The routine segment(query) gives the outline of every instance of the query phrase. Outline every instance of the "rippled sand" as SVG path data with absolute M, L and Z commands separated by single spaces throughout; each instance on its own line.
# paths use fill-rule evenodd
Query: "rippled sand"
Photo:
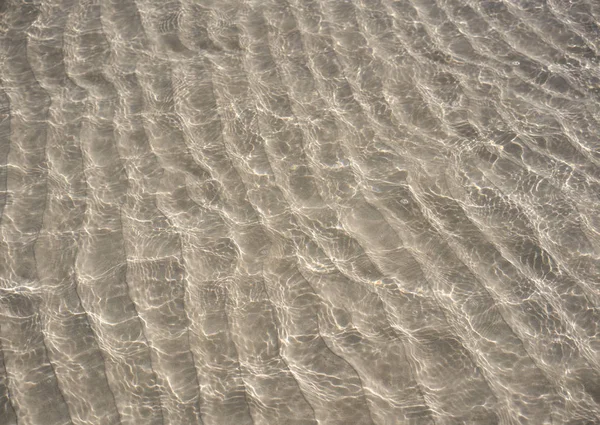
M 600 2 L 587 0 L 5 0 L 0 7 L 0 425 L 201 424 L 209 425 L 600 424 Z

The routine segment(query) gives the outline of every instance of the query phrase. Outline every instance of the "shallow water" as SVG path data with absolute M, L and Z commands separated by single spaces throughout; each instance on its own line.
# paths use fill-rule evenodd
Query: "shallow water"
M 169 424 L 243 425 L 534 424 L 600 424 L 600 4 L 591 0 L 8 0 L 0 5 L 0 425 Z

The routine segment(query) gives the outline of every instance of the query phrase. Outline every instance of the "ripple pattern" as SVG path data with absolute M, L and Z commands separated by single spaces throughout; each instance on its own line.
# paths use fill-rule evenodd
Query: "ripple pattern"
M 600 425 L 600 5 L 592 0 L 6 0 L 0 3 L 0 425 L 551 425 Z

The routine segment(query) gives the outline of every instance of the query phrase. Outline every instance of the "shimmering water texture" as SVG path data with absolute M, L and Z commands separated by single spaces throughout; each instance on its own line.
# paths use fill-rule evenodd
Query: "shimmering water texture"
M 600 421 L 600 2 L 590 0 L 7 0 L 0 3 L 0 425 L 395 425 L 593 425 Z

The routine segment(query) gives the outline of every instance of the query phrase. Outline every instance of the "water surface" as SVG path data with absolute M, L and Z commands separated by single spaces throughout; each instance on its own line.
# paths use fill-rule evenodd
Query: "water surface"
M 0 7 L 0 425 L 246 425 L 493 425 L 600 424 L 600 5 L 590 0 L 5 0 Z

